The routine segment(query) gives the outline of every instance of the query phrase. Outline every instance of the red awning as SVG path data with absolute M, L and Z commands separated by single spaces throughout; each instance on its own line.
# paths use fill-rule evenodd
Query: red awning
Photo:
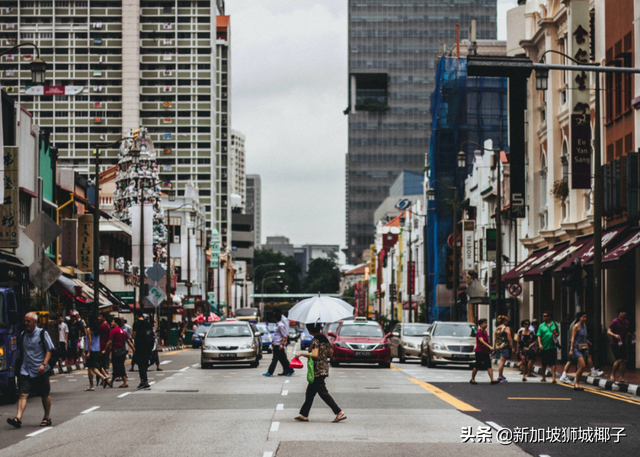
M 583 243 L 581 248 L 567 259 L 555 269 L 554 273 L 561 276 L 567 274 L 563 271 L 573 263 L 575 259 L 580 259 L 583 266 L 592 260 L 593 256 L 593 234 L 587 237 L 583 237 L 581 240 L 576 240 L 575 244 L 579 242 Z M 601 239 L 603 248 L 613 241 L 617 237 L 624 232 L 628 225 L 620 225 L 620 226 L 609 229 L 603 232 Z
M 616 246 L 610 250 L 607 254 L 603 256 L 603 267 L 607 268 L 616 266 L 623 255 L 630 252 L 640 244 L 640 230 L 635 230 L 628 234 L 626 238 Z
M 568 256 L 575 251 L 571 249 L 568 242 L 564 242 L 556 245 L 540 258 L 537 266 L 524 274 L 524 281 L 532 281 L 542 279 L 544 273 L 564 260 Z
M 548 248 L 544 248 L 539 250 L 535 251 L 528 257 L 509 272 L 502 276 L 502 282 L 505 284 L 518 283 L 523 274 L 527 272 L 538 264 L 538 260 L 546 253 L 548 252 Z

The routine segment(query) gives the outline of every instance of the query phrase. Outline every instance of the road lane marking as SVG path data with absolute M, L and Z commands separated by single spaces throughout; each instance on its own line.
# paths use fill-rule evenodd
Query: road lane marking
M 548 397 L 508 397 L 509 400 L 540 400 L 544 401 L 551 400 L 566 401 L 570 401 L 573 399 L 569 398 Z
M 192 367 L 196 367 L 200 365 L 200 363 L 196 363 L 192 365 Z
M 167 364 L 173 362 L 170 360 L 166 360 L 164 361 L 163 361 L 159 364 L 162 365 Z
M 468 404 L 463 402 L 455 397 L 445 392 L 433 385 L 415 378 L 406 378 L 416 384 L 422 387 L 435 395 L 442 400 L 448 403 L 456 408 L 461 411 L 472 411 L 476 412 L 480 411 L 480 410 Z
M 636 405 L 640 405 L 640 401 L 627 397 L 622 394 L 618 394 L 613 392 L 604 391 L 593 388 L 586 387 L 584 391 L 587 392 L 596 394 L 610 398 L 622 401 Z M 573 388 L 573 385 L 556 384 L 567 388 Z
M 100 406 L 95 406 L 93 407 L 88 409 L 80 413 L 83 414 L 87 414 L 91 412 L 100 408 Z
M 271 457 L 273 456 L 273 452 L 266 452 L 266 450 L 263 454 L 263 457 Z
M 279 426 L 280 422 L 272 422 L 270 430 L 272 432 L 278 431 Z
M 285 383 L 289 383 L 290 381 L 289 380 L 285 380 Z
M 402 371 L 402 369 L 392 364 L 391 363 L 390 367 L 392 370 L 401 371 Z
M 126 392 L 120 395 L 118 395 L 118 398 L 122 398 L 132 393 L 130 392 Z
M 75 382 L 79 381 L 76 379 L 68 379 L 68 381 L 72 382 L 76 381 Z
M 183 372 L 191 368 L 189 367 L 183 367 L 185 368 L 178 370 L 181 372 Z
M 283 390 L 281 394 L 283 396 L 287 396 L 288 394 L 288 390 Z
M 486 423 L 498 431 L 502 430 L 503 428 L 503 427 L 494 422 L 490 421 L 486 421 Z
M 42 429 L 27 435 L 25 436 L 29 437 L 32 437 L 44 432 L 53 428 L 54 427 L 46 427 Z
M 276 409 L 277 410 L 283 410 L 284 408 L 284 404 L 280 403 L 281 404 L 277 404 Z
M 152 385 L 156 383 L 157 382 L 153 381 L 148 384 L 151 385 Z

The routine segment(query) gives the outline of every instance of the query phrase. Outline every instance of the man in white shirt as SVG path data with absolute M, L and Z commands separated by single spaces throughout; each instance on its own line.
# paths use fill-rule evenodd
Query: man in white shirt
M 61 370 L 63 361 L 67 359 L 67 351 L 66 349 L 68 340 L 68 336 L 69 330 L 67 325 L 64 321 L 64 318 L 61 313 L 58 317 L 58 347 L 59 357 L 58 361 L 59 367 Z

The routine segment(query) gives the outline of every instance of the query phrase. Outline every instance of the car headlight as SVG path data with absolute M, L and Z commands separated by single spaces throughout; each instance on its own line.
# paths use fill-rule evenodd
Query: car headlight
M 255 347 L 253 343 L 250 344 L 248 343 L 239 347 L 239 349 L 253 349 Z
M 205 345 L 205 348 L 209 350 L 217 350 L 217 347 L 212 344 L 211 345 L 210 343 Z
M 390 347 L 388 343 L 383 343 L 378 345 L 377 349 L 382 349 Z
M 442 344 L 438 343 L 433 343 L 432 346 L 433 349 L 436 350 L 444 350 L 445 348 L 446 347 Z
M 405 347 L 410 348 L 414 348 L 416 347 L 414 343 L 409 342 L 405 342 L 404 345 Z
M 347 349 L 348 348 L 347 344 L 340 342 L 335 342 L 336 346 L 340 348 L 343 348 Z

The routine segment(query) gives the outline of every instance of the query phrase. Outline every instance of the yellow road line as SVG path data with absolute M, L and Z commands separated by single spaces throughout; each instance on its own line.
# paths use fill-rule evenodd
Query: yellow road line
M 623 395 L 612 392 L 599 390 L 592 388 L 585 388 L 585 392 L 593 393 L 610 398 L 622 401 L 636 405 L 640 405 L 640 401 L 629 398 Z M 574 387 L 571 385 L 557 384 L 570 389 Z
M 426 382 L 421 381 L 415 378 L 406 378 L 410 381 L 422 387 L 435 395 L 442 400 L 448 403 L 456 408 L 461 411 L 465 411 L 476 412 L 480 410 L 468 404 L 463 402 L 455 397 L 445 392 L 433 385 Z
M 509 400 L 540 400 L 544 401 L 549 400 L 569 401 L 572 399 L 570 398 L 545 397 L 508 397 Z
M 402 371 L 402 369 L 392 364 L 391 363 L 390 368 L 393 370 Z

